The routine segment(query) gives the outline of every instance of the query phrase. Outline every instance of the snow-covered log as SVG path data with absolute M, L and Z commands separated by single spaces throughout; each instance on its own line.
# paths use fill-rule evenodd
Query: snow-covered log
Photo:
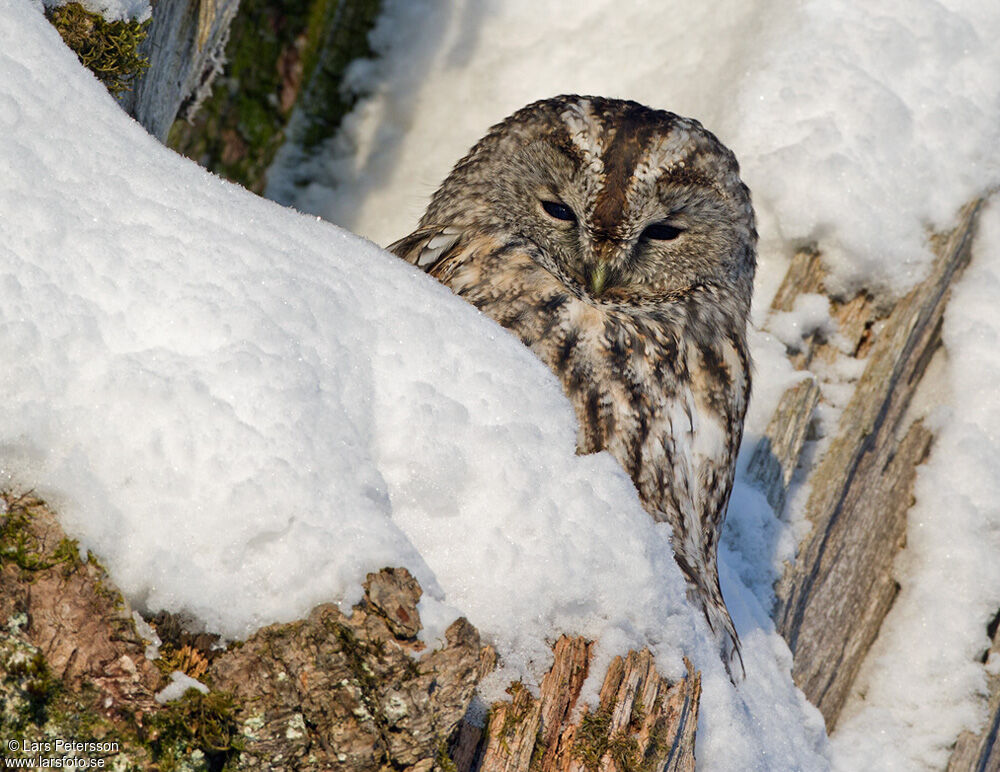
M 137 615 L 93 555 L 82 556 L 77 543 L 67 539 L 52 510 L 34 495 L 0 495 L 0 614 L 7 623 L 0 633 L 0 729 L 11 739 L 0 752 L 0 758 L 31 759 L 52 749 L 27 741 L 41 722 L 53 738 L 105 740 L 90 756 L 92 762 L 133 769 L 169 768 L 183 760 L 198 769 L 223 767 L 234 770 L 368 770 L 386 767 L 425 772 L 444 752 L 445 742 L 469 707 L 474 687 L 493 661 L 480 645 L 478 632 L 463 617 L 454 621 L 433 651 L 416 638 L 422 627 L 417 605 L 423 591 L 406 569 L 385 569 L 367 576 L 364 598 L 347 617 L 333 604 L 320 604 L 304 620 L 268 626 L 225 651 L 215 644 L 216 636 L 187 636 L 161 615 L 158 634 Z
M 807 474 L 810 493 L 805 512 L 814 527 L 778 586 L 777 626 L 794 654 L 793 676 L 808 698 L 819 707 L 832 730 L 860 666 L 899 590 L 892 573 L 892 560 L 905 541 L 906 514 L 911 504 L 915 468 L 928 456 L 932 437 L 921 421 L 909 422 L 907 408 L 940 341 L 940 328 L 951 285 L 968 262 L 980 200 L 966 205 L 953 232 L 934 239 L 936 258 L 930 275 L 884 314 L 885 303 L 862 293 L 845 302 L 833 300 L 834 315 L 855 356 L 867 363 L 826 452 Z M 786 394 L 751 465 L 773 505 L 779 506 L 799 449 L 815 402 L 802 394 L 810 389 L 798 384 Z M 815 253 L 799 253 L 773 303 L 774 311 L 790 310 L 798 293 L 824 291 L 822 263 Z M 816 358 L 831 360 L 845 354 L 814 334 L 792 359 L 799 368 L 807 367 Z

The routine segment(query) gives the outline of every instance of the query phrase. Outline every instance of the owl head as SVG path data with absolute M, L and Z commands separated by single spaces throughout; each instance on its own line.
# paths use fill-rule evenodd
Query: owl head
M 420 225 L 448 223 L 460 228 L 497 229 L 508 239 L 517 237 L 532 245 L 531 255 L 576 294 L 598 303 L 648 304 L 685 296 L 692 287 L 709 284 L 716 295 L 732 298 L 742 316 L 748 312 L 755 264 L 756 231 L 749 191 L 740 179 L 738 163 L 730 151 L 697 121 L 628 101 L 567 95 L 539 101 L 523 108 L 493 128 L 454 169 L 434 197 Z

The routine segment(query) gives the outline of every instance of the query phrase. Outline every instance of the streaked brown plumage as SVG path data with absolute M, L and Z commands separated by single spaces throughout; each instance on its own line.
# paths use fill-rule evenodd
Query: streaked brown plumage
M 529 105 L 494 127 L 455 167 L 434 196 L 416 231 L 389 247 L 396 254 L 422 268 L 517 335 L 558 375 L 579 416 L 579 453 L 608 450 L 630 474 L 650 515 L 671 524 L 676 558 L 720 643 L 726 664 L 739 655 L 739 641 L 720 592 L 717 569 L 718 540 L 731 488 L 751 380 L 746 334 L 755 265 L 756 230 L 750 198 L 732 153 L 696 121 L 629 102 L 593 97 L 562 96 Z

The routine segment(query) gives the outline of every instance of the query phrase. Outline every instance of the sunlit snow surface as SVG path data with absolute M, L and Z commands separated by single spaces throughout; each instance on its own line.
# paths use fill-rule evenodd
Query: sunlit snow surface
M 122 20 L 131 20 L 144 21 L 150 18 L 151 14 L 150 0 L 39 0 L 45 7 L 50 9 L 73 2 L 79 2 L 87 11 L 100 14 L 107 20 L 111 21 Z
M 781 345 L 829 323 L 824 298 L 805 296 L 792 312 L 768 319 L 767 308 L 795 248 L 816 243 L 833 272 L 833 285 L 902 291 L 920 277 L 928 262 L 927 229 L 951 227 L 960 205 L 1000 183 L 1000 10 L 995 0 L 888 0 L 866 4 L 847 0 L 775 0 L 649 3 L 590 0 L 568 4 L 515 0 L 389 0 L 371 42 L 381 58 L 353 66 L 351 84 L 364 97 L 329 146 L 307 163 L 295 147 L 286 147 L 271 170 L 269 195 L 330 219 L 385 244 L 409 232 L 450 167 L 494 122 L 534 99 L 570 92 L 629 98 L 698 118 L 736 152 L 758 211 L 761 241 L 754 319 L 761 331 L 752 336 L 756 373 L 741 470 L 783 390 L 793 378 Z M 894 568 L 903 587 L 834 735 L 832 763 L 840 770 L 943 768 L 958 731 L 983 720 L 981 652 L 986 648 L 986 623 L 1000 604 L 1000 494 L 998 377 L 1000 228 L 996 207 L 985 214 L 974 262 L 948 310 L 944 335 L 949 357 L 924 390 L 922 404 L 943 404 L 926 418 L 937 434 L 935 450 L 919 476 L 905 552 Z M 797 490 L 780 522 L 760 495 L 738 477 L 720 558 L 724 591 L 744 640 L 767 635 L 772 583 L 810 525 L 801 516 L 806 491 Z M 837 381 L 825 384 L 820 429 L 831 432 L 858 374 L 840 366 Z M 709 770 L 731 764 L 710 709 L 702 713 L 700 759 Z M 822 768 L 794 752 L 759 768 Z M 788 653 L 771 633 L 777 664 Z
M 357 237 L 255 198 L 165 151 L 123 115 L 29 3 L 0 0 L 0 25 L 16 44 L 0 47 L 0 337 L 0 466 L 6 476 L 55 500 L 71 533 L 98 553 L 133 600 L 146 607 L 189 611 L 211 628 L 237 637 L 266 622 L 298 618 L 318 601 L 355 601 L 364 572 L 386 565 L 407 565 L 432 597 L 420 610 L 437 631 L 460 610 L 499 648 L 507 667 L 492 683 L 540 674 L 549 656 L 545 637 L 561 630 L 599 638 L 601 661 L 637 645 L 653 647 L 663 672 L 679 675 L 685 653 L 705 669 L 698 753 L 706 770 L 819 770 L 831 765 L 820 718 L 790 684 L 790 656 L 767 616 L 771 584 L 804 524 L 778 521 L 756 491 L 738 481 L 720 561 L 724 590 L 744 643 L 748 680 L 736 690 L 729 684 L 699 615 L 690 608 L 664 532 L 642 511 L 628 479 L 607 455 L 576 457 L 573 414 L 554 379 L 521 345 L 438 285 Z M 627 96 L 699 117 L 740 155 L 761 216 L 762 262 L 758 287 L 758 322 L 794 245 L 817 239 L 845 282 L 905 284 L 926 261 L 923 224 L 946 223 L 963 200 L 997 179 L 998 83 L 997 14 L 927 2 L 888 3 L 878 13 L 835 4 L 767 2 L 633 8 L 594 0 L 569 13 L 553 4 L 390 3 L 374 39 L 386 57 L 355 69 L 356 83 L 377 93 L 350 118 L 335 153 L 336 205 L 323 213 L 383 242 L 407 233 L 446 170 L 489 125 L 529 100 L 566 90 Z M 949 410 L 934 415 L 944 449 L 922 474 L 900 597 L 877 653 L 886 664 L 861 674 L 868 702 L 855 699 L 833 749 L 844 770 L 940 766 L 959 727 L 977 719 L 985 618 L 1000 600 L 996 571 L 997 405 L 981 363 L 993 363 L 1000 326 L 989 300 L 1000 260 L 997 214 L 990 214 L 993 249 L 978 249 L 978 270 L 962 286 L 963 312 L 947 319 Z M 751 447 L 792 373 L 776 336 L 754 334 L 757 374 L 746 439 Z M 818 300 L 781 321 L 781 338 L 825 322 Z M 297 204 L 306 209 L 329 203 L 329 190 L 316 186 Z
M 0 48 L 0 335 L 5 359 L 0 374 L 0 457 L 4 475 L 20 489 L 33 487 L 57 506 L 69 533 L 98 554 L 130 598 L 147 609 L 186 611 L 224 635 L 243 636 L 265 622 L 298 618 L 322 600 L 355 601 L 366 571 L 403 564 L 415 573 L 430 597 L 420 609 L 437 633 L 460 610 L 497 646 L 506 666 L 492 681 L 494 695 L 513 677 L 537 678 L 551 660 L 547 637 L 565 631 L 598 639 L 598 673 L 613 654 L 648 644 L 668 676 L 683 673 L 682 654 L 696 660 L 705 678 L 699 741 L 704 758 L 725 757 L 725 769 L 821 767 L 825 743 L 818 714 L 801 700 L 788 675 L 787 653 L 751 594 L 734 604 L 750 676 L 738 692 L 729 684 L 702 617 L 686 602 L 683 582 L 671 556 L 666 525 L 656 525 L 641 508 L 631 482 L 609 455 L 576 456 L 574 416 L 554 377 L 519 342 L 432 280 L 376 247 L 327 223 L 276 206 L 212 176 L 157 144 L 125 115 L 63 45 L 36 7 L 13 0 L 0 0 L 0 25 L 18 45 Z

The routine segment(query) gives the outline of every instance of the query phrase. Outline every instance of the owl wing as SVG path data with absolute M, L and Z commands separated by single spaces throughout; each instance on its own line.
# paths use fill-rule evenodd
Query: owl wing
M 412 233 L 388 246 L 387 250 L 429 273 L 454 250 L 464 233 L 462 229 L 452 226 L 431 225 L 419 228 Z

